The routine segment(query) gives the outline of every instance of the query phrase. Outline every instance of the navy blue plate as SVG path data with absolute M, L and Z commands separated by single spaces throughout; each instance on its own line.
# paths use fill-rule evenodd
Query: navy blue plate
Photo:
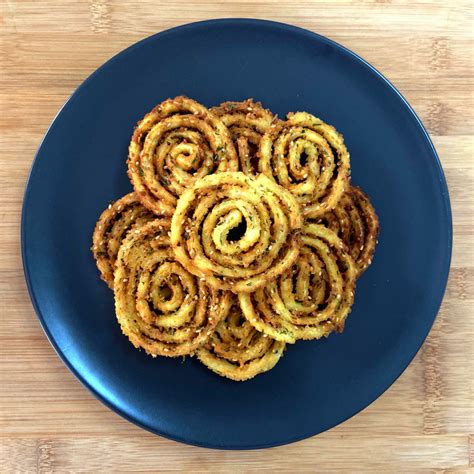
M 37 154 L 26 189 L 22 219 L 22 249 L 25 274 L 33 304 L 48 338 L 69 369 L 105 404 L 129 420 L 153 432 L 185 443 L 216 448 L 242 449 L 274 446 L 306 438 L 335 426 L 370 404 L 396 380 L 417 352 L 431 328 L 444 293 L 450 263 L 452 231 L 449 197 L 443 172 L 429 137 L 411 108 L 387 80 L 354 53 L 325 38 L 298 28 L 274 22 L 230 19 L 197 23 L 162 32 L 130 47 L 103 65 L 78 88 L 52 123 Z M 380 217 L 381 233 L 373 264 L 358 282 L 355 304 L 344 333 L 321 341 L 300 342 L 291 347 L 273 370 L 241 384 L 218 377 L 195 360 L 153 359 L 134 349 L 121 333 L 115 318 L 112 293 L 100 279 L 89 249 L 94 223 L 107 203 L 131 190 L 125 168 L 128 142 L 136 122 L 159 101 L 184 93 L 209 106 L 228 100 L 255 98 L 282 117 L 289 111 L 306 110 L 335 125 L 344 136 L 351 155 L 353 181 L 368 192 Z

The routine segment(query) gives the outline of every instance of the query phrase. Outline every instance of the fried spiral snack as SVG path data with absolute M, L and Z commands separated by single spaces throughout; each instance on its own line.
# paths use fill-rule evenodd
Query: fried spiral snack
M 309 224 L 304 227 L 303 244 L 298 260 L 291 267 L 275 281 L 251 294 L 245 293 L 239 294 L 240 305 L 247 320 L 258 330 L 263 332 L 277 340 L 293 343 L 298 339 L 318 339 L 335 330 L 339 332 L 343 330 L 345 320 L 353 303 L 357 270 L 353 260 L 341 239 L 332 231 L 321 225 Z
M 222 122 L 204 106 L 191 99 L 181 96 L 163 102 L 156 107 L 139 122 L 133 134 L 129 148 L 128 173 L 135 190 L 143 205 L 158 215 L 172 215 L 178 197 L 198 179 L 215 172 L 238 170 L 238 158 L 228 130 Z
M 367 268 L 371 264 L 377 241 L 377 237 L 379 232 L 379 222 L 377 216 L 368 196 L 359 188 L 355 186 L 350 186 L 348 190 L 344 193 L 335 209 L 324 215 L 319 221 L 324 223 L 340 237 L 349 249 L 350 254 L 354 260 L 358 270 L 359 277 Z
M 252 99 L 248 99 L 241 102 L 228 101 L 212 108 L 211 112 L 218 116 L 224 124 L 229 130 L 233 141 L 237 150 L 240 164 L 240 170 L 248 175 L 254 175 L 258 174 L 258 150 L 261 138 L 276 119 L 272 112 L 263 108 L 260 102 L 254 103 Z
M 285 348 L 285 342 L 279 342 L 256 330 L 243 316 L 237 297 L 233 295 L 231 308 L 227 316 L 219 322 L 218 326 L 205 345 L 197 350 L 196 354 L 200 361 L 211 370 L 220 375 L 236 381 L 245 381 L 273 368 L 281 357 Z
M 215 329 L 221 318 L 225 317 L 230 307 L 230 295 L 212 288 L 189 273 L 176 261 L 169 243 L 169 235 L 170 223 L 169 219 L 155 219 L 129 233 L 123 242 L 118 254 L 115 273 L 114 288 L 116 314 L 123 332 L 136 348 L 140 347 L 153 356 L 180 356 L 192 353 L 207 340 Z
M 282 356 L 287 343 L 294 343 L 300 339 L 317 339 L 342 331 L 353 304 L 356 280 L 372 262 L 379 229 L 378 218 L 367 195 L 350 183 L 350 157 L 342 136 L 335 128 L 306 112 L 289 113 L 283 122 L 253 99 L 224 102 L 210 110 L 188 97 L 180 96 L 160 103 L 138 123 L 129 145 L 128 174 L 135 190 L 107 207 L 95 226 L 92 250 L 102 277 L 114 291 L 116 317 L 123 332 L 136 348 L 143 348 L 148 355 L 170 357 L 194 355 L 208 368 L 219 375 L 237 381 L 245 381 L 273 368 Z
M 315 218 L 336 207 L 343 193 L 348 187 L 350 167 L 349 154 L 344 144 L 342 135 L 337 132 L 335 128 L 306 112 L 289 113 L 286 121 L 276 124 L 267 131 L 260 142 L 259 155 L 259 171 L 272 178 L 279 184 L 287 189 L 295 196 L 302 207 L 305 216 Z
M 171 232 L 171 243 L 177 260 L 191 273 L 203 279 L 212 287 L 235 292 L 252 292 L 278 276 L 293 264 L 299 253 L 302 219 L 299 207 L 293 195 L 266 177 L 261 175 L 254 179 L 239 172 L 226 172 L 208 176 L 195 182 L 193 187 L 183 193 L 179 200 L 172 219 Z
M 132 192 L 126 195 L 112 204 L 112 203 L 103 211 L 94 229 L 92 251 L 102 278 L 108 285 L 113 290 L 114 275 L 113 274 L 118 251 L 120 246 L 128 231 L 136 225 L 140 225 L 155 218 L 154 214 L 142 206 L 136 194 Z

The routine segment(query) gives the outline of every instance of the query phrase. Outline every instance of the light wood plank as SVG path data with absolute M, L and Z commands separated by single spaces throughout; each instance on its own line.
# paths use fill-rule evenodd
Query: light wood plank
M 474 466 L 474 254 L 473 219 L 474 211 L 474 46 L 473 40 L 474 8 L 472 1 L 344 0 L 329 1 L 237 0 L 232 1 L 146 0 L 139 2 L 116 0 L 9 0 L 0 2 L 0 190 L 0 300 L 3 306 L 0 321 L 0 455 L 2 470 L 34 472 L 137 471 L 175 470 L 215 472 L 271 470 L 278 471 L 465 472 Z M 268 450 L 241 452 L 223 452 L 190 447 L 149 434 L 125 421 L 96 400 L 63 365 L 45 337 L 30 305 L 22 273 L 19 249 L 19 225 L 24 186 L 34 154 L 52 118 L 76 87 L 104 61 L 134 42 L 163 29 L 188 22 L 220 17 L 259 17 L 290 23 L 323 34 L 355 51 L 380 70 L 405 96 L 429 130 L 444 168 L 450 191 L 454 224 L 454 242 L 452 268 L 443 305 L 428 339 L 407 370 L 384 395 L 360 414 L 325 434 L 292 445 Z

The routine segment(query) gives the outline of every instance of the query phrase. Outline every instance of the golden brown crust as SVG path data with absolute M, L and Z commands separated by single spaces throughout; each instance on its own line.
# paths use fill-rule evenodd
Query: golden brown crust
M 318 339 L 335 330 L 341 332 L 344 327 L 344 323 L 353 303 L 357 269 L 344 244 L 335 233 L 321 225 L 307 224 L 304 229 L 303 244 L 298 260 L 276 280 L 252 294 L 239 294 L 240 305 L 247 320 L 257 329 L 280 341 L 292 343 L 299 339 Z
M 344 144 L 342 135 L 337 132 L 335 128 L 325 123 L 316 117 L 306 112 L 289 113 L 287 121 L 273 124 L 261 139 L 259 153 L 259 170 L 266 175 L 291 192 L 299 202 L 306 217 L 318 217 L 335 207 L 349 184 L 350 161 L 348 151 Z
M 343 240 L 356 264 L 359 276 L 365 271 L 372 262 L 373 255 L 376 247 L 379 230 L 379 223 L 378 218 L 368 196 L 359 188 L 355 186 L 351 186 L 344 194 L 335 209 L 321 217 L 317 222 L 323 223 L 335 232 Z
M 218 116 L 229 130 L 239 157 L 240 170 L 248 175 L 254 175 L 258 174 L 258 150 L 261 139 L 263 135 L 277 119 L 275 115 L 269 110 L 264 108 L 260 102 L 254 102 L 252 98 L 241 102 L 230 101 L 224 102 L 218 106 L 211 109 L 211 112 Z
M 273 368 L 281 357 L 285 348 L 285 342 L 279 342 L 256 330 L 243 316 L 237 297 L 233 294 L 231 308 L 227 316 L 219 322 L 215 332 L 210 337 L 206 344 L 199 349 L 196 354 L 200 361 L 211 370 L 220 375 L 236 381 L 242 381 L 250 379 Z
M 156 219 L 128 233 L 120 248 L 117 260 L 114 283 L 115 306 L 117 317 L 123 332 L 136 348 L 140 347 L 153 356 L 158 355 L 172 357 L 192 354 L 200 345 L 204 344 L 215 329 L 221 318 L 225 317 L 230 305 L 230 299 L 228 294 L 211 288 L 185 270 L 175 258 L 169 243 L 169 235 L 170 223 L 169 219 Z
M 215 172 L 238 170 L 238 158 L 228 130 L 218 117 L 211 113 L 207 108 L 195 101 L 183 96 L 161 102 L 139 122 L 133 134 L 129 147 L 128 174 L 136 192 L 144 206 L 158 215 L 172 215 L 178 197 L 198 179 Z
M 283 272 L 294 262 L 298 255 L 300 244 L 299 235 L 302 223 L 302 219 L 298 205 L 292 195 L 284 189 L 262 175 L 255 179 L 245 175 L 241 172 L 230 172 L 211 175 L 197 181 L 194 186 L 181 196 L 172 219 L 171 234 L 171 242 L 177 259 L 190 272 L 202 278 L 214 288 L 229 290 L 235 293 L 254 291 Z M 236 240 L 232 240 L 231 231 L 242 224 L 246 228 Z
M 94 229 L 92 251 L 98 268 L 101 273 L 101 278 L 113 289 L 115 262 L 120 245 L 127 234 L 136 224 L 140 225 L 154 219 L 154 215 L 143 206 L 141 204 L 136 194 L 132 192 L 126 195 L 108 206 L 102 213 Z
M 371 263 L 379 230 L 378 218 L 366 194 L 350 183 L 350 158 L 342 136 L 335 128 L 306 112 L 289 113 L 283 122 L 253 99 L 225 102 L 209 110 L 194 100 L 180 96 L 160 103 L 138 123 L 129 145 L 128 174 L 135 190 L 109 206 L 102 214 L 94 229 L 92 250 L 102 277 L 114 291 L 116 315 L 122 331 L 136 348 L 142 348 L 150 355 L 172 357 L 195 354 L 203 364 L 219 375 L 238 381 L 247 380 L 273 368 L 283 354 L 286 344 L 301 339 L 317 339 L 342 330 L 353 303 L 356 279 Z

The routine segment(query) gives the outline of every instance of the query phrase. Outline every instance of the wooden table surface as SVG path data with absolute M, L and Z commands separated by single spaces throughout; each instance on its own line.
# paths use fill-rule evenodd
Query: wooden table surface
M 120 0 L 0 1 L 0 277 L 0 450 L 0 470 L 47 471 L 187 470 L 200 471 L 262 470 L 305 471 L 465 471 L 474 468 L 474 302 L 473 215 L 474 209 L 473 104 L 473 2 L 439 0 L 414 2 L 399 0 L 333 1 L 211 1 L 149 0 L 138 2 Z M 444 303 L 427 341 L 405 373 L 384 395 L 360 414 L 328 432 L 294 444 L 268 450 L 238 452 L 209 450 L 187 446 L 147 433 L 116 415 L 94 398 L 63 365 L 45 337 L 32 308 L 24 282 L 19 247 L 19 225 L 24 186 L 34 154 L 47 127 L 65 100 L 92 71 L 120 50 L 150 34 L 187 22 L 220 17 L 250 17 L 272 19 L 297 25 L 322 34 L 344 44 L 375 66 L 399 88 L 426 125 L 440 156 L 448 180 L 454 219 L 454 246 L 451 272 Z

